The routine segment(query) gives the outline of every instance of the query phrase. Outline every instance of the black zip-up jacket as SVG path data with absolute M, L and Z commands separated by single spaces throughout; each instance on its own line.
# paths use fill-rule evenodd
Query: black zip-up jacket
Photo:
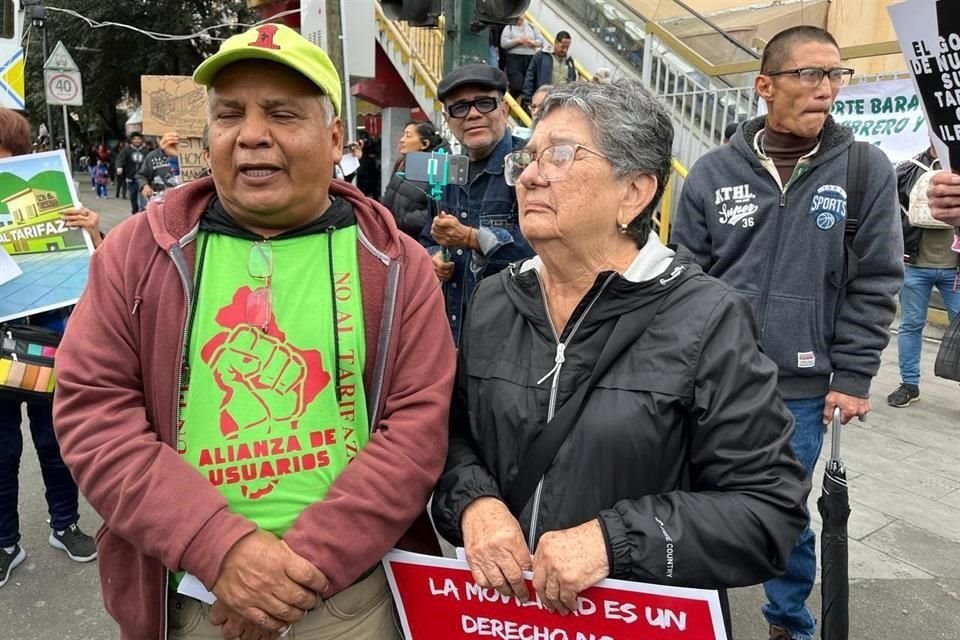
M 570 528 L 599 517 L 605 537 L 612 578 L 700 588 L 726 588 L 760 583 L 783 571 L 787 557 L 806 522 L 805 500 L 811 484 L 789 445 L 794 424 L 777 391 L 777 367 L 758 350 L 756 329 L 747 303 L 729 287 L 704 274 L 688 252 L 681 249 L 665 272 L 653 280 L 638 283 L 610 273 L 600 275 L 559 338 L 566 346 L 559 372 L 538 384 L 555 366 L 558 345 L 535 269 L 513 267 L 481 282 L 466 318 L 451 416 L 450 445 L 446 467 L 433 496 L 432 514 L 439 532 L 454 545 L 462 545 L 461 514 L 470 503 L 483 495 L 502 499 L 516 476 L 533 438 L 545 428 L 551 399 L 558 408 L 588 377 L 619 316 L 666 296 L 655 319 L 636 343 L 618 358 L 589 395 L 581 419 L 571 431 L 545 475 L 541 489 L 517 516 L 532 551 L 543 532 Z
M 400 173 L 402 168 L 393 174 L 384 192 L 381 202 L 394 216 L 397 225 L 402 232 L 411 237 L 418 240 L 425 226 L 432 218 L 428 192 L 430 186 L 422 182 L 406 180 Z

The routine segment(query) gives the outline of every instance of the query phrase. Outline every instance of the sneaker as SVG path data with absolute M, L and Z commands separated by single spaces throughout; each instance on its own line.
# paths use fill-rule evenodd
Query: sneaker
M 27 556 L 24 549 L 16 544 L 14 550 L 10 555 L 0 548 L 0 588 L 6 584 L 13 569 L 23 562 Z
M 775 625 L 771 625 L 769 631 L 769 640 L 791 640 L 789 632 L 785 629 L 781 627 Z
M 49 539 L 49 544 L 55 548 L 65 551 L 70 559 L 79 562 L 88 562 L 97 558 L 97 551 L 95 543 L 92 537 L 82 532 L 77 525 L 73 524 L 61 533 L 52 530 Z
M 887 398 L 887 403 L 893 407 L 906 407 L 920 399 L 919 387 L 915 385 L 911 385 L 903 383 L 893 392 Z

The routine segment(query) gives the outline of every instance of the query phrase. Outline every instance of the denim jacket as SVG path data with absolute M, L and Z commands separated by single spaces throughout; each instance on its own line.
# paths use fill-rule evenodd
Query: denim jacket
M 533 251 L 520 232 L 515 189 L 507 185 L 504 179 L 504 156 L 523 144 L 523 140 L 515 137 L 508 131 L 490 154 L 484 171 L 474 177 L 470 185 L 449 185 L 445 188 L 441 203 L 441 210 L 458 217 L 461 223 L 478 229 L 478 241 L 483 251 L 478 252 L 463 248 L 449 249 L 449 257 L 455 264 L 454 276 L 443 286 L 447 315 L 455 340 L 459 345 L 460 329 L 466 305 L 470 300 L 477 284 L 481 279 L 497 273 L 510 264 L 533 256 Z M 427 222 L 421 234 L 420 241 L 432 256 L 442 249 L 430 235 L 431 220 Z

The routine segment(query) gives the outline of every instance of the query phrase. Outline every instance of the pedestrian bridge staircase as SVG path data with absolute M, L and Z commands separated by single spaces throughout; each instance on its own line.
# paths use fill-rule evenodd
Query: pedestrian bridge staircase
M 573 51 L 580 80 L 591 81 L 592 71 L 605 66 L 615 76 L 629 76 L 641 80 L 655 93 L 662 96 L 675 124 L 674 174 L 665 192 L 660 215 L 655 223 L 663 238 L 667 239 L 670 216 L 687 167 L 708 149 L 721 141 L 722 132 L 726 125 L 754 114 L 756 102 L 751 90 L 730 88 L 743 80 L 738 76 L 757 64 L 758 54 L 693 12 L 676 0 L 657 0 L 658 12 L 668 3 L 674 10 L 670 17 L 688 33 L 696 33 L 700 50 L 692 49 L 654 21 L 646 18 L 634 7 L 618 0 L 532 0 L 527 13 L 528 21 L 541 31 L 545 41 L 552 42 L 557 31 L 565 30 L 573 34 Z M 445 31 L 442 16 L 438 28 L 416 28 L 387 18 L 378 3 L 376 7 L 377 37 L 379 43 L 426 115 L 452 140 L 442 116 L 442 106 L 436 99 L 436 88 L 442 74 Z M 507 95 L 513 126 L 529 127 L 530 119 L 513 97 Z M 629 0 L 641 5 L 648 0 Z

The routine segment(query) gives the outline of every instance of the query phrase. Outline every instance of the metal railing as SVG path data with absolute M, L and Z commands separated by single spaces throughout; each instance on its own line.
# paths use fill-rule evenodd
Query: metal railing
M 375 5 L 377 26 L 380 32 L 403 52 L 407 71 L 418 83 L 422 83 L 436 101 L 437 85 L 442 75 L 443 63 L 443 16 L 440 17 L 440 29 L 412 27 L 406 23 L 393 21 L 386 17 L 378 1 Z M 654 228 L 665 243 L 668 239 L 670 219 L 675 203 L 675 197 L 687 174 L 687 170 L 682 161 L 674 157 L 673 164 L 673 176 L 668 182 L 659 209 L 653 220 Z M 525 126 L 531 126 L 531 117 L 511 95 L 507 94 L 504 100 L 509 104 L 512 120 Z M 555 36 L 528 14 L 527 19 L 549 42 L 553 42 Z M 594 75 L 579 63 L 574 62 L 579 80 L 591 81 Z M 444 123 L 435 123 L 449 139 L 449 130 Z M 442 106 L 438 102 L 434 111 L 441 112 Z

